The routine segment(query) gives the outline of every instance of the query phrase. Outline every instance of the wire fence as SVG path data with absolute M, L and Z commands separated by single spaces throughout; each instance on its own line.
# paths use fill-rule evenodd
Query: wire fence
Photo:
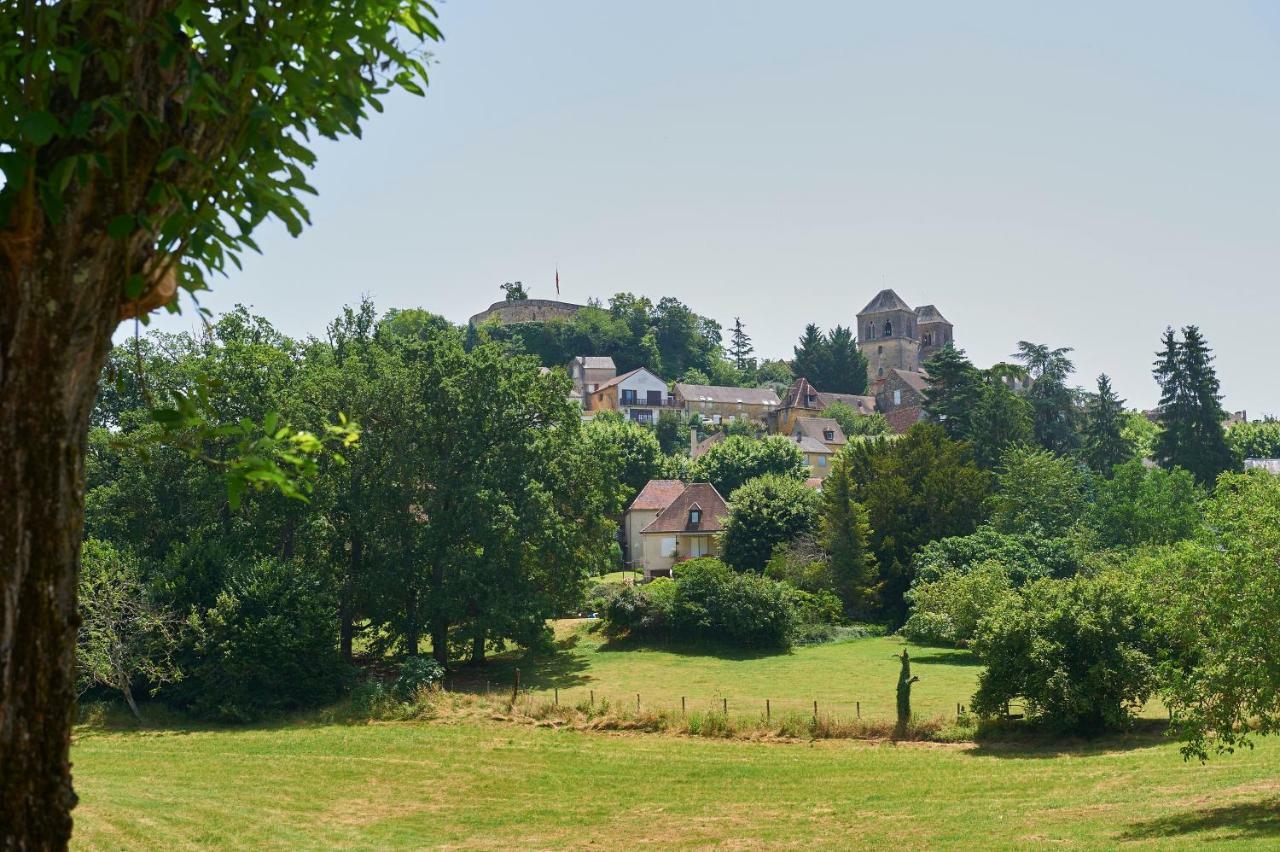
M 875 721 L 893 721 L 896 717 L 896 694 L 872 695 L 836 700 L 795 696 L 759 697 L 716 691 L 690 690 L 688 694 L 676 694 L 677 690 L 667 689 L 660 693 L 628 692 L 577 686 L 563 689 L 556 687 L 525 687 L 519 684 L 518 675 L 514 682 L 468 681 L 460 690 L 457 683 L 448 683 L 445 687 L 527 707 L 549 704 L 591 712 L 602 712 L 608 709 L 638 714 L 659 713 L 687 715 L 715 713 L 740 718 L 758 718 L 765 721 L 787 717 L 826 718 Z M 955 700 L 940 706 L 936 696 L 932 696 L 917 717 L 958 719 L 970 714 L 969 698 L 957 696 Z M 1019 718 L 1024 708 L 1012 702 L 1005 710 L 1008 717 Z

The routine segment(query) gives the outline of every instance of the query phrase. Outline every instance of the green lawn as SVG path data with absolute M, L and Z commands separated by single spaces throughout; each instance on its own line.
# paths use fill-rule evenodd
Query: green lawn
M 855 848 L 1023 848 L 1054 843 L 1101 849 L 1125 842 L 1189 848 L 1211 840 L 1273 847 L 1280 842 L 1280 741 L 1262 741 L 1257 749 L 1202 765 L 1183 762 L 1174 744 L 1119 740 L 1075 750 L 871 744 L 847 741 L 773 743 L 579 732 L 473 720 L 467 721 L 129 733 L 78 732 L 72 755 L 79 794 L 74 845 L 80 848 L 410 848 L 430 846 L 481 848 L 589 846 L 621 848 L 647 843 L 682 847 L 783 845 Z
M 522 683 L 538 698 L 559 689 L 561 703 L 575 703 L 591 694 L 634 708 L 637 693 L 645 709 L 678 709 L 683 696 L 689 709 L 720 709 L 727 697 L 730 714 L 762 713 L 767 698 L 774 713 L 792 710 L 809 714 L 816 700 L 822 714 L 854 717 L 859 702 L 863 719 L 893 719 L 899 662 L 896 656 L 907 646 L 913 659 L 913 673 L 922 678 L 913 689 L 913 710 L 921 717 L 954 716 L 957 702 L 968 706 L 980 667 L 969 652 L 908 646 L 897 637 L 860 639 L 815 646 L 801 646 L 788 653 L 757 653 L 690 643 L 657 647 L 626 642 L 608 643 L 598 634 L 586 630 L 587 622 L 574 620 L 557 623 L 558 653 L 519 661 L 497 660 L 482 673 L 461 675 L 455 688 L 474 691 L 510 689 L 514 667 L 520 666 Z

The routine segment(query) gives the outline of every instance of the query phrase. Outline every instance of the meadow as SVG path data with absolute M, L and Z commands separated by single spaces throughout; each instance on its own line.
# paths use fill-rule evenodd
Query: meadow
M 353 725 L 300 723 L 241 729 L 78 730 L 72 752 L 80 802 L 74 844 L 81 849 L 239 848 L 626 847 L 642 844 L 682 847 L 775 845 L 915 849 L 956 847 L 1023 848 L 1054 843 L 1094 849 L 1126 844 L 1189 848 L 1210 841 L 1265 847 L 1280 844 L 1280 742 L 1264 739 L 1256 749 L 1202 764 L 1183 761 L 1175 744 L 1141 737 L 1043 747 L 872 743 L 852 741 L 746 742 L 660 735 L 579 732 L 473 719 Z
M 494 659 L 482 674 L 461 673 L 450 687 L 466 691 L 510 692 L 516 667 L 521 670 L 521 686 L 535 700 L 550 700 L 558 689 L 561 703 L 576 703 L 590 697 L 633 708 L 638 694 L 643 710 L 680 709 L 682 697 L 689 711 L 720 710 L 727 705 L 730 715 L 764 713 L 766 699 L 774 712 L 811 712 L 816 700 L 820 714 L 875 719 L 893 719 L 900 654 L 905 647 L 911 656 L 913 673 L 922 679 L 913 687 L 913 710 L 919 717 L 955 717 L 957 704 L 968 705 L 981 667 L 967 651 L 907 645 L 900 637 L 873 637 L 796 647 L 789 652 L 758 652 L 697 642 L 643 643 L 605 639 L 586 618 L 557 621 L 555 653 Z

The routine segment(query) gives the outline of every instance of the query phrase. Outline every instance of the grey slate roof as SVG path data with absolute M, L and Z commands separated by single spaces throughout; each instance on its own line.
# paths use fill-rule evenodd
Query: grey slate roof
M 806 453 L 830 455 L 836 452 L 831 447 L 821 441 L 820 439 L 808 436 L 798 435 L 793 438 L 801 450 Z
M 796 420 L 792 435 L 799 435 L 812 438 L 825 443 L 838 445 L 847 443 L 847 439 L 838 422 L 832 418 L 812 417 L 803 417 Z M 829 430 L 833 433 L 832 439 L 828 442 L 824 436 L 824 432 Z
M 906 370 L 894 367 L 893 372 L 905 383 L 916 391 L 922 392 L 928 388 L 928 377 L 926 373 Z
M 950 325 L 950 323 L 940 312 L 934 305 L 926 305 L 915 308 L 918 324 L 937 323 L 944 323 Z
M 913 312 L 912 308 L 892 289 L 885 289 L 878 293 L 858 315 L 868 314 L 898 310 Z

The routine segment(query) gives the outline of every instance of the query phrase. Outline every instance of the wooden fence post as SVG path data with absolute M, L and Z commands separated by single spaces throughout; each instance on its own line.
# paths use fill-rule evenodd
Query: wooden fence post
M 682 695 L 681 700 L 681 708 L 682 716 L 686 715 L 686 697 Z
M 860 711 L 860 701 L 855 702 L 856 712 L 856 718 L 860 720 L 861 716 Z
M 727 717 L 727 698 L 723 698 L 722 701 L 723 714 Z
M 513 708 L 517 701 L 520 687 L 520 669 L 516 667 L 514 674 L 514 682 L 511 703 Z
M 558 707 L 559 703 L 558 698 L 558 687 L 554 687 L 554 697 L 553 699 L 554 705 Z
M 771 720 L 771 707 L 770 700 L 766 698 L 766 720 L 767 722 Z
M 815 700 L 813 703 L 813 720 L 816 725 L 818 718 L 818 702 Z
M 641 708 L 641 702 L 640 695 L 641 694 L 637 693 L 636 698 L 636 712 L 639 713 Z
M 592 688 L 590 691 L 590 704 L 593 708 L 594 706 L 594 691 Z

